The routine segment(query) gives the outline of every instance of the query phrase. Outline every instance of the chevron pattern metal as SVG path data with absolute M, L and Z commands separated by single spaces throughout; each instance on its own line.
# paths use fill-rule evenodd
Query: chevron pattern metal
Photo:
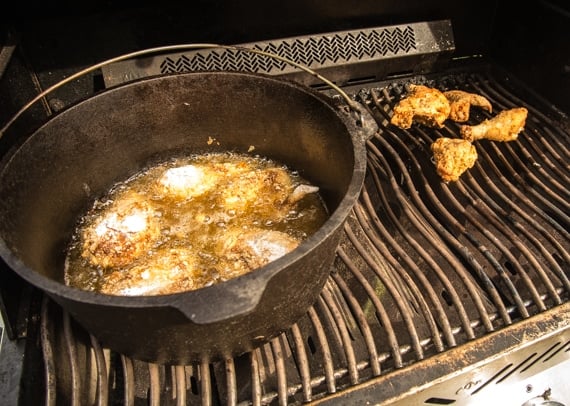
M 404 54 L 417 49 L 415 32 L 413 27 L 409 26 L 403 27 L 397 27 L 344 33 L 327 36 L 300 38 L 276 42 L 269 42 L 254 45 L 254 49 L 278 55 L 310 68 L 316 68 L 345 62 L 363 60 L 391 55 Z M 293 68 L 284 62 L 263 55 L 227 49 L 216 49 L 179 55 L 175 57 L 167 56 L 160 64 L 160 70 L 161 74 L 213 70 L 236 71 L 245 71 L 257 73 L 273 73 L 285 71 Z

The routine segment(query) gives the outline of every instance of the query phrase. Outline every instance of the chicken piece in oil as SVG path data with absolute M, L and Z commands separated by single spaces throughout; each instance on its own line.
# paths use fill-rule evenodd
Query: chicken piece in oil
M 524 128 L 526 122 L 528 111 L 525 107 L 521 107 L 502 111 L 495 116 L 480 123 L 472 126 L 466 125 L 461 126 L 460 131 L 462 138 L 471 142 L 477 140 L 484 139 L 501 142 L 513 141 L 517 139 L 519 134 Z
M 220 182 L 229 177 L 238 176 L 242 173 L 251 169 L 250 165 L 245 162 L 239 163 L 223 162 L 225 163 L 201 164 L 191 164 L 167 169 L 158 180 L 156 191 L 157 195 L 169 198 L 184 199 L 191 199 L 203 195 L 218 186 Z
M 307 185 L 301 185 L 295 186 L 291 177 L 284 168 L 265 168 L 247 172 L 232 178 L 221 193 L 220 204 L 224 211 L 239 214 L 247 211 L 253 215 L 270 221 L 279 219 L 285 215 L 292 205 L 308 194 L 318 192 L 318 187 Z
M 114 270 L 104 278 L 100 292 L 111 295 L 130 296 L 161 295 L 191 290 L 201 287 L 201 274 L 194 253 L 189 249 L 175 248 L 177 249 L 162 249 L 157 251 L 148 259 L 137 265 L 127 268 Z
M 390 120 L 391 124 L 395 125 L 403 129 L 409 129 L 414 121 L 415 122 L 431 127 L 442 128 L 450 113 L 451 108 L 448 100 L 440 90 L 421 85 L 410 85 L 408 95 L 396 104 L 393 115 Z
M 274 230 L 269 230 L 258 228 L 247 229 L 235 228 L 228 231 L 225 235 L 223 240 L 218 245 L 218 255 L 222 259 L 220 273 L 227 279 L 242 275 L 248 273 L 273 261 L 283 256 L 293 250 L 299 245 L 299 241 L 286 233 Z
M 472 167 L 477 159 L 477 152 L 475 146 L 466 140 L 440 137 L 430 146 L 432 150 L 437 172 L 444 182 L 457 181 L 464 172 Z
M 130 193 L 110 203 L 110 206 L 106 208 L 105 215 L 97 218 L 83 230 L 81 237 L 82 245 L 81 256 L 89 261 L 92 265 L 107 268 L 127 265 L 143 254 L 152 247 L 155 241 L 160 235 L 160 229 L 159 220 L 152 205 L 137 193 Z
M 492 105 L 485 97 L 481 95 L 460 90 L 450 90 L 444 92 L 445 97 L 449 100 L 451 111 L 450 109 L 449 119 L 458 122 L 466 122 L 469 118 L 471 106 L 477 106 L 490 113 L 492 112 Z

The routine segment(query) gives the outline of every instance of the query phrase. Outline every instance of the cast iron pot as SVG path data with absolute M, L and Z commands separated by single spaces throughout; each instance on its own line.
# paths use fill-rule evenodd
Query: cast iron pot
M 331 99 L 304 86 L 260 74 L 210 72 L 181 74 L 143 79 L 99 93 L 59 113 L 31 135 L 13 154 L 3 159 L 0 168 L 0 255 L 17 274 L 46 293 L 105 346 L 137 359 L 164 364 L 182 364 L 202 360 L 214 360 L 247 352 L 276 336 L 296 322 L 317 299 L 330 272 L 343 225 L 361 190 L 366 169 L 365 142 L 371 130 L 356 118 L 370 124 L 372 117 L 335 107 Z M 182 154 L 221 151 L 247 152 L 253 145 L 254 153 L 284 162 L 319 187 L 331 215 L 324 225 L 292 252 L 271 263 L 244 276 L 199 290 L 168 295 L 141 297 L 121 297 L 89 292 L 67 286 L 63 282 L 65 252 L 78 218 L 116 182 L 127 178 L 151 163 Z

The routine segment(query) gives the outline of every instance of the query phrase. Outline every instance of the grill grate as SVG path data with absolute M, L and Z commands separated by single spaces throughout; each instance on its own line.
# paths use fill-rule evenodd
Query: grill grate
M 356 385 L 397 373 L 415 383 L 414 365 L 425 359 L 437 359 L 460 345 L 473 346 L 497 332 L 510 331 L 514 323 L 536 316 L 546 318 L 557 306 L 567 303 L 570 295 L 569 177 L 570 137 L 548 106 L 504 85 L 512 82 L 493 70 L 480 70 L 429 77 L 422 76 L 393 83 L 379 84 L 353 92 L 354 98 L 366 105 L 382 126 L 379 135 L 368 142 L 368 172 L 363 194 L 346 224 L 333 272 L 317 302 L 297 324 L 265 346 L 243 356 L 220 363 L 179 366 L 164 366 L 143 363 L 104 349 L 49 300 L 45 299 L 42 326 L 47 398 L 63 403 L 89 399 L 94 403 L 135 405 L 143 399 L 154 405 L 215 404 L 242 405 L 299 404 L 332 396 Z M 406 131 L 387 125 L 393 107 L 410 80 L 442 89 L 458 88 L 479 93 L 491 100 L 495 112 L 520 105 L 530 109 L 526 127 L 517 141 L 508 143 L 478 142 L 479 161 L 458 182 L 442 184 L 431 161 L 430 143 L 437 137 L 458 135 L 457 124 L 449 122 L 441 131 L 415 126 Z M 471 122 L 478 122 L 490 115 L 473 108 Z M 478 393 L 475 383 L 471 393 Z

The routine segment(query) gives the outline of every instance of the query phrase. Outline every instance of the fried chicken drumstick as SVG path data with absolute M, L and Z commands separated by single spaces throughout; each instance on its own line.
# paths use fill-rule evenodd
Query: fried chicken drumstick
M 470 141 L 485 139 L 501 142 L 513 141 L 517 139 L 518 135 L 524 128 L 528 111 L 525 107 L 520 107 L 502 111 L 497 115 L 478 124 L 473 126 L 466 125 L 462 125 L 460 129 L 460 133 L 463 139 Z
M 443 93 L 448 100 L 451 108 L 449 116 L 450 119 L 457 122 L 466 122 L 469 118 L 471 106 L 475 106 L 480 107 L 490 113 L 492 112 L 492 105 L 484 96 L 460 90 L 450 90 Z
M 415 122 L 432 127 L 442 128 L 450 112 L 450 105 L 448 100 L 441 91 L 421 85 L 415 85 L 411 84 L 409 88 L 410 90 L 408 95 L 397 103 L 394 109 L 394 113 L 391 119 L 390 123 L 404 129 L 409 129 L 414 121 Z
M 430 146 L 432 150 L 437 172 L 444 182 L 457 181 L 462 174 L 473 166 L 478 156 L 475 147 L 471 142 L 464 140 L 444 137 L 440 137 Z

